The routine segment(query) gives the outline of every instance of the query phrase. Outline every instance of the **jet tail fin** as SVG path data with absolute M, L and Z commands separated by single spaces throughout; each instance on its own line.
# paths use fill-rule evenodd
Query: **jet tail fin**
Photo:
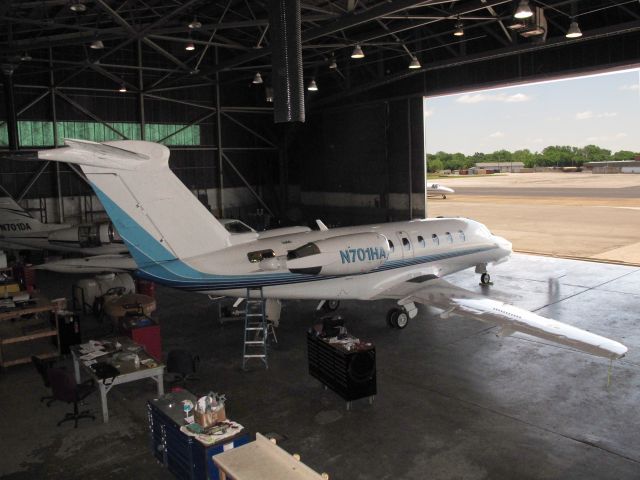
M 14 231 L 33 231 L 46 230 L 47 226 L 35 218 L 20 205 L 2 189 L 6 196 L 0 196 L 0 230 L 7 233 Z
M 169 149 L 163 145 L 142 141 L 117 141 L 101 143 L 78 140 L 65 140 L 66 147 L 40 151 L 38 155 L 40 159 L 66 162 L 80 165 L 119 233 L 127 245 L 139 268 L 166 261 L 190 258 L 227 247 L 230 235 L 224 227 L 184 185 L 171 171 L 168 165 Z

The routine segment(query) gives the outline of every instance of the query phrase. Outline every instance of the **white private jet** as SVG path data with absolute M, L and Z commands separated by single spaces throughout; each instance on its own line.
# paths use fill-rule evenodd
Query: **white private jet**
M 455 190 L 440 184 L 434 183 L 430 183 L 432 184 L 427 184 L 427 196 L 442 196 L 443 199 L 446 199 L 447 194 L 455 193 Z
M 12 198 L 8 196 L 0 197 L 0 249 L 23 250 L 50 250 L 64 252 L 76 252 L 88 255 L 112 254 L 128 251 L 110 222 L 106 222 L 73 226 L 69 224 L 46 224 L 39 221 L 26 211 Z
M 512 252 L 511 242 L 492 234 L 484 225 L 472 220 L 460 218 L 440 218 L 331 229 L 318 222 L 320 230 L 258 235 L 254 230 L 231 234 L 192 194 L 168 168 L 169 149 L 162 145 L 141 141 L 117 141 L 101 143 L 66 139 L 67 147 L 41 151 L 38 158 L 80 165 L 137 264 L 139 275 L 164 285 L 214 295 L 246 298 L 249 288 L 261 288 L 266 299 L 372 300 L 396 299 L 398 307 L 389 312 L 388 320 L 394 327 L 403 328 L 417 313 L 416 302 L 444 309 L 443 317 L 456 313 L 500 326 L 502 334 L 521 332 L 549 340 L 609 359 L 621 358 L 628 349 L 618 342 L 454 286 L 441 277 L 474 266 L 483 283 L 490 283 L 486 265 L 504 262 Z

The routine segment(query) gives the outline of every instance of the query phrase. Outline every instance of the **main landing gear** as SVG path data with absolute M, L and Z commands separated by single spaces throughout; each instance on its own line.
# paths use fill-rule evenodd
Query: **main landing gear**
M 418 312 L 417 308 L 413 302 L 401 300 L 398 303 L 399 307 L 394 308 L 389 311 L 387 315 L 387 322 L 390 328 L 403 329 L 408 325 L 410 319 L 414 318 Z
M 340 301 L 338 300 L 326 300 L 322 306 L 323 310 L 332 312 L 338 309 L 340 305 Z
M 387 317 L 387 321 L 388 325 L 392 328 L 399 329 L 404 329 L 408 325 L 409 321 L 409 315 L 405 309 L 401 308 L 393 308 L 388 312 Z

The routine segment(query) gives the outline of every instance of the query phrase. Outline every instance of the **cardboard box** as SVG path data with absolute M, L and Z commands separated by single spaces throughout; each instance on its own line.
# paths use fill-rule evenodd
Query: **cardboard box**
M 226 420 L 226 416 L 225 409 L 224 405 L 217 410 L 211 412 L 203 413 L 196 410 L 194 412 L 195 422 L 206 428 L 216 423 Z

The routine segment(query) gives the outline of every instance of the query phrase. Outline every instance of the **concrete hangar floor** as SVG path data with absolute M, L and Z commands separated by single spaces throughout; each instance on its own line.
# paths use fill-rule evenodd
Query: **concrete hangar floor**
M 213 390 L 228 394 L 227 415 L 246 426 L 250 432 L 276 433 L 284 437 L 278 444 L 291 453 L 298 452 L 309 466 L 341 479 L 640 479 L 640 435 L 638 406 L 640 402 L 640 331 L 637 324 L 640 307 L 640 268 L 517 254 L 510 261 L 492 269 L 493 287 L 480 287 L 472 269 L 451 277 L 452 282 L 535 311 L 618 340 L 630 347 L 626 357 L 614 363 L 608 387 L 608 361 L 520 335 L 498 338 L 493 327 L 456 316 L 444 320 L 426 306 L 404 331 L 389 330 L 384 317 L 392 302 L 345 302 L 340 310 L 353 334 L 377 344 L 378 394 L 373 405 L 358 400 L 348 412 L 343 401 L 307 374 L 305 330 L 312 324 L 314 302 L 285 302 L 277 344 L 271 349 L 268 371 L 256 364 L 247 372 L 241 372 L 242 325 L 238 322 L 219 325 L 216 306 L 203 296 L 158 287 L 157 294 L 163 334 L 163 349 L 186 348 L 200 355 L 199 380 L 192 380 L 187 387 L 200 394 Z M 75 431 L 70 424 L 54 426 L 71 407 L 57 403 L 48 408 L 38 400 L 46 391 L 31 365 L 11 367 L 0 374 L 0 437 L 2 441 L 0 477 L 9 480 L 40 478 L 58 479 L 171 478 L 170 474 L 155 462 L 149 449 L 145 400 L 155 397 L 155 383 L 137 382 L 118 386 L 109 393 L 110 423 L 101 423 L 99 399 L 94 393 L 86 402 L 97 416 L 96 421 L 83 420 Z M 74 277 L 39 273 L 40 288 L 50 296 L 68 295 Z M 84 340 L 103 333 L 105 325 L 83 317 Z

